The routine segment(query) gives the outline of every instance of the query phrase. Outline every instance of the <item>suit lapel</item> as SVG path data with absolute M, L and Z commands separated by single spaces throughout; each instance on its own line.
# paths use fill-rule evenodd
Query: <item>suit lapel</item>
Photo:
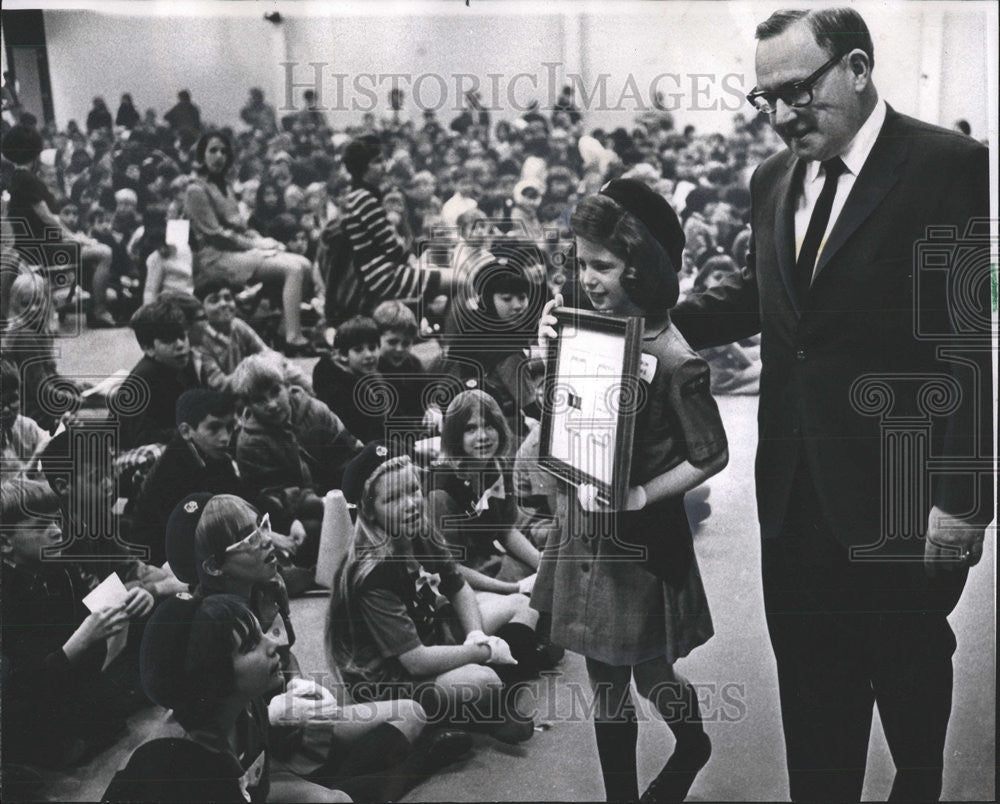
M 795 261 L 794 226 L 795 202 L 805 167 L 805 162 L 789 154 L 789 158 L 785 172 L 776 185 L 775 197 L 779 200 L 774 222 L 775 230 L 775 246 L 779 270 L 786 290 L 793 307 L 798 311 L 798 306 L 795 295 L 792 275 Z
M 898 116 L 890 107 L 887 111 L 887 118 L 871 151 L 821 252 L 814 277 L 814 283 L 827 264 L 866 218 L 872 213 L 899 178 L 900 168 L 906 157 L 906 139 L 893 134 Z

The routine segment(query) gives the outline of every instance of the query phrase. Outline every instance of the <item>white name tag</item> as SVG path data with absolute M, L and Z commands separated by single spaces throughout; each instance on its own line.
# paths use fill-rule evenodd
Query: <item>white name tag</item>
M 639 369 L 640 379 L 648 383 L 652 383 L 658 363 L 657 357 L 646 353 L 642 353 L 640 359 L 640 365 Z

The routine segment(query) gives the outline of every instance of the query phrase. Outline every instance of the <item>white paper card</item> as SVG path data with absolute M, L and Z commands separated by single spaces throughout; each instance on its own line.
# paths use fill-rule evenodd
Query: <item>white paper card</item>
M 127 590 L 117 574 L 113 572 L 83 599 L 83 602 L 91 612 L 104 608 L 121 606 L 127 596 Z
M 190 221 L 186 220 L 167 220 L 166 239 L 167 243 L 176 247 L 180 250 L 188 247 L 189 237 Z
M 124 585 L 117 574 L 113 572 L 83 599 L 83 602 L 91 612 L 110 607 L 117 607 L 123 605 L 128 593 Z M 102 667 L 103 672 L 110 664 L 124 649 L 127 641 L 128 631 L 127 627 L 107 639 L 107 647 L 105 660 Z

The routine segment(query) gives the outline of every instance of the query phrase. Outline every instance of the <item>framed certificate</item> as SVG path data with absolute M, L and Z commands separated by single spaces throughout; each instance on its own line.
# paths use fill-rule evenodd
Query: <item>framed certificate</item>
M 641 319 L 605 315 L 569 308 L 558 308 L 552 312 L 557 318 L 557 338 L 550 340 L 547 353 L 539 457 L 540 467 L 575 486 L 586 483 L 597 486 L 600 499 L 615 509 L 623 507 L 628 492 L 636 407 L 640 391 L 638 373 L 641 344 Z

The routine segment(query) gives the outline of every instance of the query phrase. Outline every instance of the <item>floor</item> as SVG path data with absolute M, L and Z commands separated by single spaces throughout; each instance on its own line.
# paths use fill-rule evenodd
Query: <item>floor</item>
M 757 397 L 721 397 L 719 405 L 730 440 L 729 468 L 708 483 L 712 514 L 696 533 L 696 549 L 715 624 L 716 637 L 677 665 L 699 688 L 715 752 L 693 786 L 689 800 L 787 800 L 787 787 L 774 664 L 764 622 L 759 575 L 759 548 L 752 478 Z M 556 675 L 536 682 L 535 710 L 538 729 L 530 742 L 513 748 L 479 736 L 472 757 L 418 786 L 405 798 L 406 802 L 505 800 L 600 800 L 603 796 L 592 732 L 586 708 L 589 700 L 582 657 L 568 654 Z M 995 540 L 988 539 L 982 563 L 971 573 L 965 592 L 951 619 L 957 638 L 954 707 L 947 745 L 943 800 L 993 800 L 995 796 Z M 133 718 L 128 737 L 85 769 L 51 778 L 36 795 L 46 800 L 97 800 L 111 776 L 164 714 L 152 708 Z M 65 341 L 62 364 L 90 377 L 130 367 L 139 353 L 125 331 L 100 331 Z M 320 596 L 294 600 L 292 614 L 299 640 L 295 650 L 306 673 L 325 673 L 322 639 L 326 600 Z M 640 786 L 656 775 L 673 743 L 667 727 L 656 718 L 643 718 L 640 728 Z M 870 744 L 864 800 L 886 800 L 894 768 L 877 718 Z

